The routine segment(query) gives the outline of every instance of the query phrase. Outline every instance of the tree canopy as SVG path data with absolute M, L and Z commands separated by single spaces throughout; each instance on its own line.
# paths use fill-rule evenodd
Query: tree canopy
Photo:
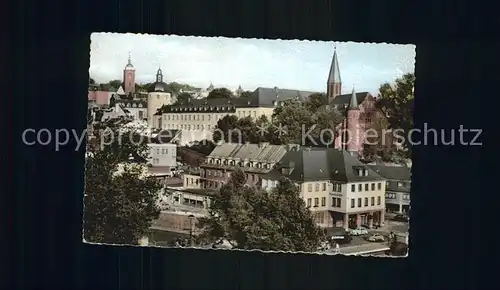
M 225 88 L 215 88 L 208 94 L 207 99 L 229 99 L 235 97 L 233 93 L 229 89 Z
M 209 210 L 209 216 L 199 219 L 198 226 L 202 231 L 201 237 L 206 240 L 213 241 L 223 238 L 231 242 L 235 248 L 248 250 L 253 249 L 281 251 L 294 251 L 315 252 L 325 237 L 324 231 L 315 224 L 309 210 L 300 196 L 298 187 L 293 184 L 288 180 L 282 179 L 277 187 L 269 192 L 250 187 L 245 185 L 246 177 L 242 170 L 234 171 L 229 182 L 223 186 L 213 198 Z
M 238 96 L 241 98 L 247 98 L 251 96 L 253 92 L 249 91 L 244 91 Z
M 273 144 L 285 144 L 292 143 L 318 147 L 324 147 L 332 145 L 335 132 L 334 128 L 342 119 L 341 113 L 334 109 L 322 105 L 321 96 L 317 96 L 304 104 L 294 100 L 286 101 L 280 106 L 275 108 L 271 122 L 264 115 L 255 120 L 248 117 L 238 119 L 236 116 L 227 116 L 218 121 L 214 136 L 214 140 L 219 141 L 224 135 L 224 141 L 239 142 L 249 142 L 253 143 L 264 142 L 269 142 Z
M 399 129 L 403 132 L 397 135 L 406 137 L 411 129 L 413 129 L 414 94 L 413 91 L 415 83 L 415 75 L 411 73 L 403 75 L 401 78 L 396 79 L 395 84 L 383 83 L 379 89 L 380 95 L 377 101 L 377 107 L 387 116 L 389 128 L 395 130 Z M 407 150 L 406 153 L 411 155 L 411 147 L 408 142 L 404 142 L 403 147 Z
M 177 99 L 174 105 L 184 105 L 188 103 L 194 97 L 190 94 L 185 92 L 181 93 L 177 96 Z
M 87 150 L 88 154 L 85 167 L 85 186 L 83 236 L 87 242 L 122 244 L 137 244 L 139 239 L 148 233 L 152 221 L 158 217 L 160 212 L 156 202 L 159 197 L 161 186 L 157 180 L 146 175 L 147 169 L 146 160 L 148 152 L 146 142 L 136 142 L 140 139 L 134 132 L 128 131 L 122 132 L 120 140 L 118 130 L 121 122 L 116 123 L 112 120 L 95 126 L 97 144 Z

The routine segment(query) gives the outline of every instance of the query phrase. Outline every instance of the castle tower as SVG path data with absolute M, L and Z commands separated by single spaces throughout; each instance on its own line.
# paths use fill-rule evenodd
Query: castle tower
M 357 98 L 354 87 L 353 88 L 352 93 L 349 105 L 347 109 L 347 124 L 348 136 L 347 140 L 348 142 L 347 147 L 347 151 L 355 153 L 361 153 L 362 149 L 362 142 L 363 138 L 360 126 L 359 125 L 360 112 L 358 103 Z
M 337 56 L 336 48 L 335 47 L 333 56 L 329 73 L 329 76 L 327 82 L 327 96 L 329 104 L 336 96 L 337 96 L 341 94 L 341 88 L 342 84 L 341 79 L 339 65 L 338 61 Z
M 125 67 L 123 71 L 123 88 L 126 95 L 128 95 L 131 93 L 135 93 L 135 69 L 131 62 L 131 58 L 129 53 L 128 63 Z

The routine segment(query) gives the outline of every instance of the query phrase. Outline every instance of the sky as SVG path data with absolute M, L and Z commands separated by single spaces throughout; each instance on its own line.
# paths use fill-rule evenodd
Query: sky
M 266 87 L 321 92 L 326 92 L 326 83 L 335 46 L 336 47 L 342 80 L 342 93 L 350 93 L 354 85 L 356 92 L 366 91 L 376 94 L 381 83 L 390 82 L 405 73 L 414 72 L 415 54 L 415 46 L 380 43 L 331 42 L 299 40 L 277 40 L 161 35 L 103 33 L 92 33 L 91 38 L 90 77 L 99 83 L 121 78 L 130 53 L 132 63 L 136 70 L 136 83 L 154 82 L 157 69 L 161 67 L 163 74 L 163 81 L 183 83 L 206 89 L 211 83 L 216 87 L 226 87 L 234 90 L 240 85 L 245 90 L 253 91 L 258 87 Z

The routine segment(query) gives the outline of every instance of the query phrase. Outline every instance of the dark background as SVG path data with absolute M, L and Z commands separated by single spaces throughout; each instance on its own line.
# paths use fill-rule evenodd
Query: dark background
M 485 277 L 495 278 L 496 244 L 488 241 L 496 234 L 498 222 L 485 216 L 496 211 L 486 211 L 486 205 L 496 205 L 498 188 L 494 186 L 495 178 L 485 178 L 491 168 L 479 163 L 494 156 L 484 154 L 485 147 L 443 146 L 419 146 L 414 149 L 410 256 L 406 259 L 331 257 L 311 255 L 140 248 L 87 245 L 81 242 L 81 221 L 84 172 L 84 151 L 74 152 L 74 144 L 69 144 L 57 153 L 49 146 L 23 146 L 20 135 L 25 128 L 63 128 L 84 130 L 85 122 L 91 32 L 118 32 L 280 39 L 300 39 L 368 42 L 409 43 L 417 44 L 415 126 L 422 128 L 424 122 L 435 128 L 484 128 L 486 136 L 486 118 L 495 124 L 498 73 L 496 60 L 498 17 L 487 14 L 492 8 L 455 1 L 310 1 L 288 0 L 123 1 L 59 1 L 17 1 L 12 3 L 17 11 L 5 13 L 3 26 L 9 30 L 2 42 L 2 90 L 4 94 L 0 125 L 8 137 L 4 143 L 2 189 L 3 199 L 1 203 L 3 270 L 7 271 L 0 278 L 1 285 L 14 289 L 298 289 L 474 289 L 488 287 Z

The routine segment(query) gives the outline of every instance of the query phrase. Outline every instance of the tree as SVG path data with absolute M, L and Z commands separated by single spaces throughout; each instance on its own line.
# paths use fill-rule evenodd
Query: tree
M 250 91 L 244 91 L 238 96 L 241 98 L 246 98 L 250 97 L 253 93 Z
M 122 85 L 122 81 L 120 80 L 113 80 L 108 82 L 108 86 L 110 91 L 117 91 L 120 86 Z
M 184 93 L 180 93 L 177 97 L 177 99 L 174 105 L 181 105 L 189 103 L 189 101 L 194 97 L 191 94 L 183 92 Z
M 227 115 L 218 121 L 213 134 L 213 139 L 216 143 L 220 141 L 238 143 L 241 135 L 242 130 L 238 126 L 238 117 L 231 115 Z
M 226 88 L 216 88 L 211 91 L 207 97 L 207 99 L 229 99 L 234 97 L 234 95 L 231 91 Z
M 232 243 L 235 248 L 249 250 L 253 249 L 281 251 L 296 251 L 315 252 L 325 237 L 323 230 L 316 226 L 309 211 L 304 202 L 300 197 L 298 188 L 288 180 L 282 179 L 277 187 L 269 192 L 246 186 L 246 177 L 242 170 L 234 171 L 230 181 L 221 188 L 217 195 L 213 197 L 209 210 L 209 216 L 199 219 L 198 227 L 202 229 L 201 235 L 206 240 L 217 240 L 223 238 Z
M 415 82 L 415 76 L 412 72 L 404 75 L 400 78 L 396 79 L 395 84 L 383 83 L 379 90 L 380 94 L 376 104 L 379 109 L 387 116 L 389 128 L 395 130 L 400 128 L 405 135 L 399 134 L 406 137 L 411 129 L 413 129 L 413 115 L 414 97 L 413 90 Z M 408 142 L 404 142 L 403 147 L 405 149 L 408 156 L 411 154 L 411 147 Z
M 96 83 L 94 79 L 93 78 L 89 78 L 89 85 L 95 85 Z
M 365 161 L 369 162 L 373 161 L 377 157 L 381 157 L 385 161 L 390 161 L 391 157 L 391 145 L 392 139 L 390 135 L 387 130 L 388 128 L 388 119 L 381 113 L 375 114 L 375 118 L 370 118 L 373 120 L 368 129 L 365 141 L 366 143 L 363 144 L 364 148 L 363 153 Z
M 119 126 L 126 120 L 122 119 L 117 121 L 113 120 L 96 125 L 96 139 L 105 141 L 87 149 L 88 155 L 86 162 L 83 234 L 86 241 L 98 243 L 129 244 L 137 244 L 139 239 L 148 233 L 152 221 L 158 217 L 160 212 L 157 203 L 159 197 L 161 186 L 157 180 L 147 175 L 146 159 L 148 150 L 147 143 L 135 144 L 134 140 L 139 140 L 135 132 L 126 131 L 119 135 Z
M 313 111 L 317 111 L 320 108 L 328 104 L 328 100 L 325 94 L 323 93 L 316 93 L 309 96 L 308 99 L 307 105 L 309 110 L 315 112 Z
M 335 136 L 335 128 L 342 118 L 340 113 L 335 109 L 324 106 L 317 107 L 309 102 L 303 104 L 296 101 L 288 101 L 278 108 L 273 117 L 273 123 L 275 127 L 286 126 L 286 133 L 282 134 L 274 134 L 279 141 L 273 143 L 287 144 L 293 143 L 311 146 L 323 147 L 330 146 Z M 312 138 L 306 138 L 306 134 Z M 306 144 L 302 144 L 305 140 Z M 309 134 L 307 133 L 312 130 Z

